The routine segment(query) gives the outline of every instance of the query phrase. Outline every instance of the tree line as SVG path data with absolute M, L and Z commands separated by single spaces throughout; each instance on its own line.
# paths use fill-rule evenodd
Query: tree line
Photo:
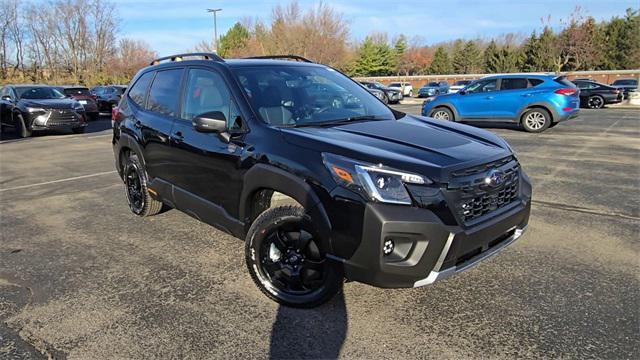
M 217 51 L 224 58 L 277 54 L 297 54 L 337 68 L 353 76 L 495 73 L 522 71 L 621 70 L 640 68 L 640 11 L 629 8 L 624 15 L 598 22 L 579 8 L 554 28 L 548 18 L 541 21 L 541 27 L 528 36 L 510 33 L 487 39 L 459 39 L 427 46 L 422 38 L 399 35 L 392 38 L 383 33 L 372 33 L 360 41 L 352 41 L 350 25 L 343 15 L 327 4 L 320 3 L 304 11 L 295 0 L 287 5 L 275 5 L 269 19 L 257 18 L 241 19 L 220 37 Z M 90 85 L 108 83 L 127 83 L 139 69 L 156 57 L 156 53 L 145 42 L 118 36 L 120 22 L 115 4 L 107 0 L 54 0 L 36 3 L 23 0 L 1 0 L 0 5 L 0 83 L 16 82 L 81 83 Z M 213 43 L 202 41 L 195 50 L 213 50 Z
M 48 2 L 33 3 L 17 0 L 1 0 L 0 5 L 0 83 L 19 82 L 41 82 L 63 84 L 86 84 L 127 83 L 139 69 L 154 59 L 156 53 L 150 49 L 149 45 L 141 41 L 117 37 L 119 22 L 114 2 L 100 0 L 55 0 Z
M 616 70 L 640 68 L 640 14 L 638 10 L 628 9 L 624 15 L 599 22 L 592 17 L 584 15 L 584 10 L 578 7 L 568 18 L 561 20 L 561 29 L 554 29 L 549 18 L 541 20 L 541 30 L 532 32 L 528 37 L 511 33 L 501 35 L 491 39 L 453 40 L 448 42 L 427 46 L 421 38 L 408 39 L 405 35 L 399 35 L 391 39 L 384 33 L 372 33 L 361 42 L 349 43 L 349 24 L 341 15 L 323 3 L 303 13 L 296 1 L 286 6 L 274 6 L 270 24 L 259 20 L 245 19 L 237 23 L 220 38 L 219 52 L 224 57 L 239 57 L 249 55 L 288 54 L 300 54 L 316 61 L 334 66 L 353 76 L 495 73 L 524 71 L 533 72 L 538 71 L 551 72 L 589 70 Z M 199 45 L 199 49 L 211 49 L 210 45 L 204 42 Z

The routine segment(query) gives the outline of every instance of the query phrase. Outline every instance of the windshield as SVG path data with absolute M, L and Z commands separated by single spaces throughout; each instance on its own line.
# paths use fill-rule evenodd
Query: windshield
M 613 85 L 637 85 L 637 80 L 629 79 L 624 79 L 622 80 L 618 80 L 614 81 Z
M 252 106 L 264 122 L 275 125 L 282 126 L 320 125 L 338 121 L 385 119 L 394 119 L 393 113 L 372 94 L 348 78 L 331 68 L 323 67 L 273 65 L 275 66 L 245 67 L 237 68 L 235 72 Z
M 65 88 L 64 91 L 65 95 L 72 96 L 89 96 L 91 95 L 88 89 L 86 88 Z
M 66 97 L 59 91 L 53 88 L 47 87 L 26 87 L 22 88 L 17 88 L 18 97 L 22 99 L 61 99 Z
M 431 87 L 438 87 L 439 85 L 439 83 L 435 82 L 430 82 L 428 83 L 424 86 Z
M 456 80 L 455 85 L 460 86 L 464 86 L 469 84 L 472 82 L 469 80 L 459 80 L 461 81 L 457 81 Z
M 392 83 L 387 86 L 389 87 L 401 87 L 403 86 L 399 83 Z

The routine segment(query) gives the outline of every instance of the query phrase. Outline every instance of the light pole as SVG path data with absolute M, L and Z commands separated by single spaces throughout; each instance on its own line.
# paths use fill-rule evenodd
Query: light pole
M 217 54 L 218 50 L 218 46 L 217 27 L 217 12 L 221 11 L 222 9 L 218 8 L 220 9 L 207 9 L 207 12 L 212 13 L 213 13 L 214 17 L 214 50 Z

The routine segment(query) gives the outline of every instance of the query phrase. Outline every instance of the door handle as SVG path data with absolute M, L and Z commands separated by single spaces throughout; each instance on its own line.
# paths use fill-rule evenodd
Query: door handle
M 134 127 L 138 129 L 141 129 L 142 127 L 142 125 L 141 121 L 138 120 L 134 122 Z
M 183 141 L 184 139 L 184 137 L 182 133 L 178 131 L 178 132 L 173 133 L 171 136 L 171 140 L 178 143 Z

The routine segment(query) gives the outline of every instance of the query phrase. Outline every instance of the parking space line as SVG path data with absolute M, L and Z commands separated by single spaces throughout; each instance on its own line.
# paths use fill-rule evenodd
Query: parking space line
M 40 186 L 63 182 L 73 181 L 76 180 L 94 177 L 106 175 L 116 173 L 116 169 L 112 171 L 102 172 L 91 174 L 61 179 L 44 182 L 33 184 L 18 186 L 4 189 L 0 189 L 0 192 L 22 189 Z

